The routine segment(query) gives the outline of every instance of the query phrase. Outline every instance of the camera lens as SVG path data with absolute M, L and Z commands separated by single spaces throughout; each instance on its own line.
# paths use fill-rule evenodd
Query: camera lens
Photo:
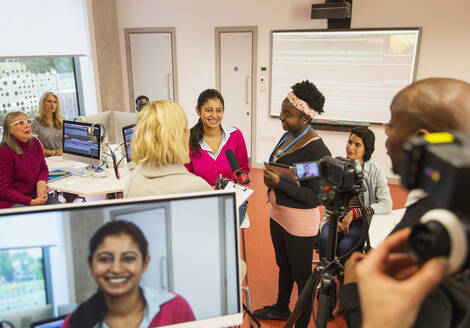
M 432 258 L 442 256 L 449 257 L 451 245 L 449 236 L 444 226 L 436 221 L 430 221 L 414 228 L 410 236 L 409 241 L 410 246 L 420 262 L 424 262 Z

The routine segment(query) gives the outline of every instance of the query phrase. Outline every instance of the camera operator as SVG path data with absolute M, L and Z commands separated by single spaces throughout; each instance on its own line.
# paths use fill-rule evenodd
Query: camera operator
M 391 104 L 391 119 L 386 129 L 387 138 L 386 145 L 394 173 L 399 172 L 404 141 L 413 136 L 422 136 L 430 132 L 451 131 L 470 132 L 470 84 L 459 80 L 443 78 L 431 78 L 418 81 L 401 90 L 394 98 Z M 418 284 L 406 292 L 406 288 L 402 289 L 391 278 L 379 280 L 371 278 L 379 278 L 387 272 L 389 263 L 383 259 L 407 238 L 407 233 L 401 232 L 396 239 L 388 239 L 381 248 L 370 255 L 353 254 L 345 266 L 344 284 L 339 293 L 340 309 L 349 327 L 360 327 L 364 315 L 364 328 L 372 310 L 374 316 L 381 316 L 376 304 L 387 298 L 389 303 L 381 311 L 388 311 L 397 315 L 384 317 L 383 320 L 389 319 L 387 326 L 400 319 L 404 319 L 404 312 L 411 318 L 399 327 L 411 326 L 415 315 L 413 305 L 418 310 L 420 301 L 435 284 L 435 280 L 424 280 L 423 284 Z M 454 323 L 453 318 L 462 309 L 466 310 L 468 304 L 460 308 L 458 302 L 458 295 L 441 285 L 430 292 L 423 302 L 418 312 L 415 327 L 450 327 Z M 416 225 L 425 213 L 441 206 L 422 190 L 410 190 L 406 204 L 407 208 L 403 218 L 394 229 L 395 232 Z M 433 262 L 422 267 L 421 272 L 428 272 L 429 265 L 433 268 Z M 366 262 L 356 271 L 356 264 L 364 258 Z M 360 305 L 369 306 L 374 303 L 373 309 L 363 309 L 362 315 Z M 370 290 L 375 288 L 376 298 L 372 297 Z M 356 281 L 360 282 L 360 301 Z M 408 270 L 416 269 L 415 264 L 410 264 Z M 406 286 L 406 278 L 402 283 Z M 437 274 L 437 279 L 443 274 Z M 360 275 L 362 279 L 355 279 Z M 421 292 L 418 297 L 416 291 Z M 436 267 L 436 272 L 440 272 Z
M 421 268 L 409 254 L 392 254 L 407 244 L 411 229 L 407 228 L 390 235 L 376 250 L 372 250 L 357 266 L 358 285 L 363 313 L 363 328 L 373 328 L 377 327 L 398 328 L 409 327 L 414 323 L 422 302 L 432 289 L 440 283 L 447 269 L 447 262 L 445 258 L 437 258 L 427 261 Z

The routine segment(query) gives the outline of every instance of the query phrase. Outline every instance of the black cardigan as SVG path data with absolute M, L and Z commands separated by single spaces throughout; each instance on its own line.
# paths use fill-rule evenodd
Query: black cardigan
M 317 180 L 304 180 L 300 182 L 300 186 L 281 178 L 279 184 L 275 187 L 276 203 L 280 205 L 295 208 L 306 209 L 318 207 L 319 203 L 317 198 L 318 188 Z M 305 146 L 283 156 L 279 157 L 276 163 L 292 166 L 295 163 L 317 161 L 326 156 L 331 156 L 331 154 L 321 138 L 309 143 Z M 286 132 L 280 140 L 270 156 L 270 162 L 273 161 L 275 151 L 282 140 L 287 134 Z

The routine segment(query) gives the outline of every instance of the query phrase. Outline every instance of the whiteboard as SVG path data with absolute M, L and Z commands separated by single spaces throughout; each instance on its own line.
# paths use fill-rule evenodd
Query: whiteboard
M 321 119 L 350 122 L 388 123 L 390 114 L 388 106 L 396 93 L 415 79 L 421 28 L 408 28 L 406 29 L 357 29 L 337 31 L 323 30 L 281 31 L 271 31 L 271 47 L 270 110 L 271 116 L 279 116 L 282 102 L 293 84 L 307 79 L 315 84 L 325 97 L 324 113 L 316 118 Z

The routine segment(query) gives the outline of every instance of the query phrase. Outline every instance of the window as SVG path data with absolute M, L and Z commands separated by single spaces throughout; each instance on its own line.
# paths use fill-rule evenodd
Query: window
M 11 312 L 23 311 L 33 307 L 41 306 L 47 304 L 45 269 L 46 266 L 44 261 L 46 248 L 37 247 L 35 248 L 5 249 L 0 251 L 0 315 Z
M 24 111 L 29 117 L 33 118 L 38 115 L 38 107 L 40 98 L 43 93 L 47 91 L 55 93 L 59 98 L 61 106 L 61 114 L 67 119 L 72 119 L 78 116 L 80 112 L 79 105 L 79 94 L 77 91 L 80 87 L 77 82 L 77 65 L 74 57 L 43 57 L 39 58 L 16 58 L 0 59 L 0 121 L 3 125 L 3 119 L 10 111 Z

